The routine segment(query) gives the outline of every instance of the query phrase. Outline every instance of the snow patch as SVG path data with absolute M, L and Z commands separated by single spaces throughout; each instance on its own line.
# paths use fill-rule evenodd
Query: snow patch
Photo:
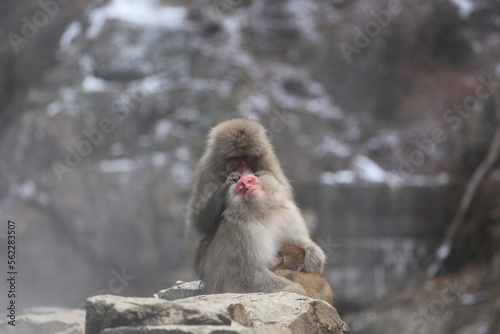
M 325 172 L 321 173 L 319 179 L 320 183 L 328 185 L 343 184 L 351 184 L 355 182 L 356 178 L 356 176 L 354 172 L 349 170 L 339 170 L 341 171 L 333 172 Z
M 11 186 L 10 192 L 14 195 L 19 196 L 20 198 L 25 200 L 30 199 L 34 197 L 36 193 L 36 186 L 34 181 L 33 180 L 29 180 L 29 181 L 23 183 L 19 185 L 15 185 Z
M 331 136 L 326 136 L 323 141 L 319 146 L 316 151 L 319 157 L 324 157 L 329 155 L 333 155 L 340 158 L 346 158 L 350 156 L 351 152 L 350 148 L 346 146 L 346 145 L 335 138 Z
M 90 92 L 100 92 L 107 91 L 109 86 L 109 85 L 107 81 L 97 77 L 91 75 L 87 75 L 89 76 L 86 76 L 82 83 L 82 87 L 83 91 Z
M 98 163 L 98 167 L 101 172 L 108 173 L 130 172 L 134 171 L 138 167 L 136 162 L 130 159 L 117 159 L 115 160 L 103 160 Z
M 343 184 L 368 183 L 373 184 L 387 184 L 391 189 L 395 189 L 403 187 L 428 187 L 445 186 L 451 182 L 449 174 L 445 173 L 441 173 L 437 175 L 414 175 L 407 178 L 403 178 L 393 173 L 386 171 L 373 161 L 366 156 L 358 155 L 352 159 L 350 170 L 342 170 L 335 172 L 325 172 L 320 175 L 319 179 L 320 183 L 328 185 Z
M 354 170 L 359 178 L 365 181 L 379 183 L 384 183 L 387 179 L 387 175 L 386 171 L 382 169 L 379 165 L 372 160 L 365 156 L 360 155 L 356 155 L 353 159 L 352 166 Z
M 263 94 L 259 92 L 251 95 L 247 99 L 240 103 L 239 108 L 240 112 L 247 113 L 257 111 L 264 114 L 269 114 L 269 110 L 272 109 L 268 96 Z
M 82 24 L 79 22 L 72 22 L 67 28 L 60 38 L 60 49 L 69 53 L 72 49 L 72 47 L 71 43 L 75 37 L 79 35 L 81 33 L 82 29 Z
M 300 27 L 300 31 L 303 32 L 308 39 L 315 43 L 321 42 L 321 37 L 317 30 L 315 16 L 317 9 L 317 5 L 313 2 L 292 0 L 288 2 L 287 7 L 290 14 L 293 15 L 293 21 Z
M 63 110 L 63 105 L 60 100 L 56 100 L 48 105 L 46 108 L 46 115 L 50 117 L 52 117 L 59 113 L 59 112 Z
M 152 162 L 155 167 L 162 167 L 166 165 L 168 161 L 168 156 L 166 153 L 160 152 L 154 152 L 152 156 Z
M 160 142 L 164 141 L 170 132 L 173 127 L 174 126 L 172 122 L 166 119 L 159 120 L 155 127 L 154 134 L 155 141 Z
M 341 109 L 337 107 L 330 103 L 327 98 L 322 97 L 320 98 L 313 99 L 305 103 L 305 108 L 310 112 L 316 115 L 321 118 L 326 119 L 340 119 L 342 115 Z
M 443 260 L 449 255 L 450 251 L 450 245 L 447 243 L 443 245 L 438 249 L 437 254 L 438 259 Z
M 468 0 L 449 0 L 458 7 L 459 11 L 459 16 L 463 19 L 467 19 L 473 11 L 475 6 L 473 2 L 474 1 Z
M 103 7 L 98 8 L 90 13 L 90 26 L 87 31 L 87 37 L 91 39 L 95 38 L 100 32 L 106 21 L 110 19 L 114 19 L 138 25 L 147 26 L 154 26 L 172 29 L 177 28 L 183 23 L 186 17 L 187 11 L 187 7 L 166 7 L 162 6 L 156 1 L 151 1 L 144 0 L 140 1 L 122 0 L 112 0 L 110 3 Z

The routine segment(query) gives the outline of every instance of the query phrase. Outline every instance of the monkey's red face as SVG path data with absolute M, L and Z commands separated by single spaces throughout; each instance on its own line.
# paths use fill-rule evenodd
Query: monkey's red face
M 236 169 L 234 170 L 240 173 L 243 173 L 251 171 L 251 163 L 253 159 L 253 157 L 236 157 L 231 159 L 236 165 Z
M 256 176 L 252 175 L 243 175 L 237 183 L 235 190 L 236 194 L 242 195 L 245 200 L 251 200 L 256 198 L 262 191 L 262 187 L 259 180 Z

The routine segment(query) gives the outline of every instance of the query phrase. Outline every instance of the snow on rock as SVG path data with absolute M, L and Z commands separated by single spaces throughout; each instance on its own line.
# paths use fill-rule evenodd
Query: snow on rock
M 386 184 L 392 188 L 397 188 L 403 186 L 421 187 L 436 186 L 443 186 L 449 184 L 451 180 L 449 174 L 445 173 L 441 173 L 437 175 L 413 175 L 407 178 L 403 178 L 393 173 L 386 171 L 375 162 L 367 157 L 360 155 L 355 155 L 351 162 L 351 170 L 340 170 L 336 172 L 325 172 L 320 175 L 319 179 L 320 183 L 328 185 L 343 184 L 366 183 L 373 183 Z
M 46 115 L 50 117 L 52 117 L 59 113 L 62 109 L 63 111 L 63 105 L 61 101 L 60 100 L 56 100 L 56 101 L 50 103 L 46 108 Z
M 387 179 L 387 175 L 386 171 L 382 169 L 379 165 L 372 160 L 365 156 L 360 155 L 356 155 L 352 161 L 352 167 L 359 178 L 365 181 L 379 183 L 385 182 Z
M 83 91 L 88 92 L 99 92 L 110 91 L 111 89 L 109 84 L 107 81 L 97 77 L 91 75 L 87 75 L 89 76 L 86 76 L 82 83 L 82 87 Z
M 323 139 L 322 143 L 318 147 L 316 150 L 316 154 L 320 157 L 324 157 L 330 155 L 332 155 L 341 158 L 348 158 L 351 154 L 351 149 L 343 143 L 337 139 L 330 135 L 326 135 Z
M 325 172 L 321 173 L 319 179 L 320 179 L 320 183 L 328 185 L 343 184 L 350 184 L 355 182 L 356 178 L 356 176 L 354 172 L 349 170 L 341 170 L 334 173 L 335 172 Z
M 91 39 L 95 38 L 100 32 L 106 20 L 115 19 L 138 25 L 163 27 L 172 29 L 179 28 L 185 19 L 187 12 L 187 7 L 162 7 L 155 1 L 151 1 L 144 0 L 139 2 L 128 0 L 112 0 L 110 3 L 103 7 L 98 8 L 90 13 L 90 20 L 91 24 L 87 32 L 87 37 Z
M 459 10 L 459 14 L 462 19 L 467 19 L 473 11 L 475 6 L 473 1 L 469 0 L 450 0 L 451 3 L 455 4 L 458 8 Z
M 71 22 L 73 23 L 69 24 L 65 31 L 62 35 L 60 39 L 60 49 L 63 51 L 70 53 L 72 50 L 72 44 L 71 44 L 74 38 L 78 36 L 81 32 L 82 30 L 82 26 L 81 22 Z

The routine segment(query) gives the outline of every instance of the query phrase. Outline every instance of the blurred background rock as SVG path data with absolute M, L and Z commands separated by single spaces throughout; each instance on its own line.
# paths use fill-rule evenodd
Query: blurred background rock
M 18 250 L 18 307 L 49 306 L 78 307 L 90 296 L 105 292 L 130 296 L 148 296 L 179 281 L 194 278 L 185 264 L 182 241 L 183 217 L 193 169 L 202 151 L 207 131 L 217 122 L 237 116 L 259 120 L 267 129 L 314 235 L 330 257 L 325 273 L 337 295 L 336 307 L 355 333 L 500 333 L 500 164 L 488 170 L 457 233 L 460 241 L 434 278 L 427 275 L 429 267 L 451 221 L 471 175 L 487 154 L 500 116 L 500 3 L 494 0 L 352 1 L 289 0 L 151 1 L 43 0 L 39 1 L 4 1 L 0 6 L 0 68 L 0 196 L 1 242 L 4 250 L 7 219 L 17 222 Z M 0 287 L 6 292 L 6 281 L 1 279 Z

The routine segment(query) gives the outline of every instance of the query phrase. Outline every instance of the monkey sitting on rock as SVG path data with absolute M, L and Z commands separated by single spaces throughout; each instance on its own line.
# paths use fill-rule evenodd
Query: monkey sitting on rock
M 262 265 L 270 261 L 281 248 L 288 245 L 296 245 L 305 250 L 304 269 L 308 272 L 322 273 L 325 260 L 324 252 L 311 240 L 304 220 L 294 202 L 292 188 L 282 169 L 264 129 L 259 123 L 244 119 L 233 119 L 219 124 L 211 130 L 204 153 L 195 170 L 192 189 L 187 210 L 187 219 L 185 231 L 185 242 L 188 261 L 200 278 L 206 282 L 213 292 L 277 291 L 291 285 L 291 282 L 275 274 L 267 268 L 268 273 L 262 270 Z M 239 273 L 232 273 L 228 279 L 238 279 L 242 276 L 250 276 L 237 286 L 232 286 L 216 279 L 217 275 L 229 274 L 230 270 L 226 266 L 231 266 Z M 253 182 L 262 183 L 255 196 L 236 192 L 237 185 L 247 187 Z M 244 186 L 239 181 L 239 177 L 245 173 L 254 173 L 254 182 L 247 178 Z M 224 265 L 222 258 L 231 262 Z M 254 273 L 254 266 L 261 268 Z
M 293 282 L 299 283 L 303 287 L 305 291 L 304 295 L 316 299 L 321 299 L 333 305 L 333 294 L 332 289 L 323 275 L 316 273 L 309 273 L 304 271 L 304 261 L 305 253 L 303 249 L 295 246 L 288 246 L 281 249 L 277 257 L 272 260 L 269 264 L 270 269 L 272 270 L 278 275 L 286 278 Z

